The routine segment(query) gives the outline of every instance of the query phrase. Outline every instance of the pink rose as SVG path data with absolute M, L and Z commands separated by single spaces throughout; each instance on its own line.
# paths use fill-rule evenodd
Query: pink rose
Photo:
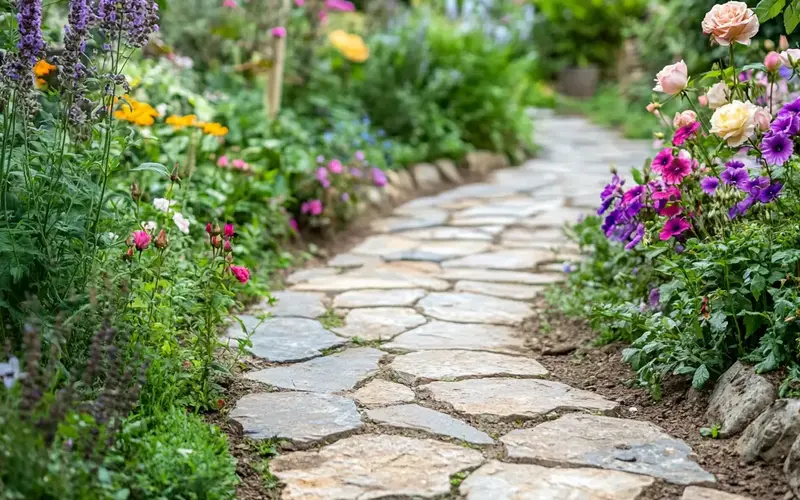
M 757 130 L 763 132 L 770 129 L 770 124 L 772 117 L 768 110 L 764 107 L 759 107 L 755 112 L 753 117 Z
M 287 34 L 287 31 L 285 27 L 279 26 L 272 29 L 271 33 L 274 38 L 285 38 Z
M 684 61 L 682 60 L 677 63 L 664 67 L 657 75 L 655 80 L 656 84 L 653 90 L 657 92 L 662 92 L 671 95 L 676 95 L 685 89 L 688 83 L 688 69 Z
M 355 6 L 352 2 L 344 0 L 325 0 L 325 8 L 330 10 L 337 11 L 350 12 L 355 10 Z
M 247 167 L 247 163 L 244 160 L 240 159 L 234 159 L 231 164 L 233 168 L 240 169 L 244 169 Z
M 305 0 L 294 0 L 295 5 L 298 7 L 303 7 L 305 3 Z
M 149 245 L 151 240 L 151 236 L 147 232 L 142 230 L 132 232 L 133 243 L 137 250 L 142 251 L 146 249 Z
M 764 60 L 764 64 L 767 70 L 771 72 L 777 70 L 782 64 L 781 55 L 774 51 L 771 51 L 766 55 Z
M 222 4 L 224 6 L 222 7 L 230 8 L 234 8 L 238 7 L 236 0 L 224 0 Z
M 759 22 L 753 11 L 743 2 L 732 1 L 724 4 L 714 6 L 706 15 L 702 23 L 702 29 L 705 34 L 711 34 L 714 40 L 722 46 L 728 46 L 734 42 L 745 45 L 750 45 L 751 40 L 759 30 Z
M 228 239 L 235 235 L 235 230 L 233 224 L 229 223 L 225 223 L 227 224 L 224 227 L 224 231 L 223 233 L 225 238 Z
M 229 159 L 227 156 L 223 155 L 224 156 L 220 156 L 217 162 L 217 166 L 223 168 L 227 167 L 229 164 Z
M 784 66 L 791 68 L 800 64 L 800 49 L 788 49 L 784 51 L 780 54 L 781 61 Z
M 245 284 L 250 278 L 250 272 L 246 267 L 242 266 L 231 265 L 230 269 L 232 273 L 240 283 Z
M 707 96 L 705 95 L 700 95 L 698 98 L 698 103 L 702 106 L 708 106 L 709 102 Z
M 673 125 L 676 129 L 690 125 L 691 125 L 697 121 L 697 116 L 695 112 L 691 110 L 687 110 L 680 113 L 676 113 L 673 120 Z

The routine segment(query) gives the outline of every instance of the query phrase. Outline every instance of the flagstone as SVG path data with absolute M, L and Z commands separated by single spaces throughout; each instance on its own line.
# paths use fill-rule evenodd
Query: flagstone
M 302 361 L 321 355 L 323 350 L 342 345 L 345 341 L 324 328 L 319 322 L 311 319 L 286 317 L 274 318 L 269 318 L 263 321 L 255 316 L 242 315 L 238 318 L 243 322 L 248 332 L 252 333 L 250 339 L 253 345 L 247 349 L 253 354 L 268 361 L 279 362 Z M 232 339 L 245 338 L 245 333 L 237 321 L 228 330 L 227 335 Z
M 485 377 L 523 377 L 530 378 L 546 376 L 548 372 L 541 364 L 531 358 L 493 353 L 461 350 L 433 350 L 413 352 L 408 354 L 396 356 L 388 366 L 398 379 L 406 383 L 415 385 L 435 381 L 456 381 L 470 378 Z
M 497 283 L 463 280 L 456 283 L 454 288 L 456 292 L 466 292 L 492 296 L 496 297 L 520 300 L 531 300 L 544 291 L 544 287 L 540 286 L 535 286 L 504 283 Z
M 502 250 L 493 252 L 481 253 L 447 261 L 442 264 L 444 268 L 452 267 L 493 269 L 506 270 L 516 270 L 533 269 L 541 262 L 547 259 L 546 251 L 531 249 L 525 250 Z
M 342 293 L 336 296 L 333 301 L 333 308 L 352 308 L 375 307 L 396 307 L 411 306 L 427 294 L 423 289 L 397 289 L 395 290 L 355 290 Z
M 496 225 L 501 226 L 505 226 L 513 224 L 519 219 L 519 217 L 504 215 L 482 215 L 484 216 L 466 217 L 455 217 L 450 220 L 449 225 L 452 226 L 491 226 Z
M 494 440 L 487 434 L 463 422 L 443 413 L 414 404 L 406 404 L 370 410 L 366 412 L 367 417 L 372 421 L 393 427 L 419 430 L 438 435 L 450 437 L 475 444 L 494 444 Z
M 372 266 L 380 263 L 381 259 L 375 256 L 357 255 L 349 253 L 344 253 L 336 256 L 327 263 L 328 266 L 343 268 L 356 268 L 364 266 Z M 323 278 L 327 276 L 319 276 Z
M 426 319 L 413 309 L 392 307 L 356 308 L 349 312 L 345 318 L 343 327 L 333 328 L 332 331 L 336 334 L 351 338 L 357 337 L 364 340 L 385 340 L 390 339 L 401 333 L 425 323 Z
M 401 384 L 380 379 L 374 379 L 350 395 L 355 400 L 360 404 L 369 408 L 373 408 L 399 404 L 412 402 L 415 398 L 414 392 L 409 388 Z
M 515 283 L 539 285 L 545 285 L 559 282 L 565 279 L 564 274 L 556 273 L 534 273 L 517 271 L 495 270 L 468 268 L 446 268 L 436 275 L 437 278 L 448 280 L 458 280 L 479 281 L 503 283 Z
M 419 240 L 471 240 L 490 241 L 493 239 L 492 235 L 477 228 L 469 228 L 442 226 L 401 232 L 404 238 Z
M 491 247 L 491 243 L 484 241 L 460 240 L 453 241 L 420 241 L 415 248 L 384 254 L 384 259 L 388 261 L 407 260 L 412 261 L 417 260 L 421 261 L 440 262 L 450 259 L 484 252 Z
M 513 328 L 496 325 L 472 324 L 462 324 L 435 320 L 400 335 L 388 343 L 382 345 L 383 349 L 412 351 L 427 350 L 450 350 L 455 349 L 484 351 L 513 354 L 518 354 L 524 351 L 524 340 Z
M 341 270 L 333 267 L 321 267 L 317 268 L 302 269 L 294 272 L 286 278 L 286 283 L 291 284 L 295 284 L 310 280 L 310 279 L 321 278 L 331 276 L 338 274 Z
M 530 218 L 522 219 L 518 224 L 528 227 L 560 227 L 566 224 L 575 224 L 580 218 L 593 214 L 592 210 L 569 208 L 562 208 L 540 214 Z M 599 194 L 598 196 L 598 205 L 599 203 Z
M 275 317 L 297 317 L 316 318 L 325 314 L 330 301 L 324 294 L 311 292 L 299 292 L 288 290 L 271 292 L 271 295 L 275 302 L 271 306 L 268 301 L 263 301 L 254 307 L 254 311 L 264 311 Z
M 354 271 L 330 277 L 311 280 L 294 286 L 294 290 L 309 291 L 346 291 L 360 289 L 387 289 L 420 288 L 430 290 L 444 290 L 450 287 L 447 282 L 409 269 L 405 271 L 386 268 L 367 268 Z
M 464 323 L 486 323 L 491 324 L 514 325 L 521 323 L 525 318 L 533 314 L 533 310 L 530 305 L 521 302 L 470 293 L 431 293 L 420 301 L 416 306 L 427 316 L 441 320 Z

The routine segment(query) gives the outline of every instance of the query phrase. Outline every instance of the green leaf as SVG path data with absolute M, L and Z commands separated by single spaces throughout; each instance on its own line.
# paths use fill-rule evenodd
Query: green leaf
M 633 167 L 632 171 L 632 175 L 635 182 L 639 185 L 645 184 L 644 183 L 644 179 L 641 171 Z
M 743 319 L 746 329 L 745 338 L 747 338 L 755 332 L 759 327 L 762 323 L 762 317 L 754 314 L 749 314 L 751 315 L 746 315 Z
M 766 288 L 766 281 L 764 276 L 760 274 L 755 274 L 757 275 L 753 276 L 750 284 L 750 288 L 751 292 L 757 301 L 760 298 L 761 294 Z
M 796 2 L 788 6 L 784 12 L 784 23 L 787 34 L 791 34 L 800 22 L 800 2 Z
M 170 173 L 165 165 L 158 163 L 152 162 L 148 162 L 142 164 L 130 170 L 133 172 L 146 171 L 154 172 L 159 174 L 165 177 L 169 177 Z
M 786 0 L 763 0 L 755 7 L 754 11 L 760 23 L 764 23 L 768 20 L 778 16 L 785 6 Z
M 694 374 L 692 382 L 692 386 L 696 389 L 701 389 L 708 380 L 709 380 L 710 376 L 709 372 L 706 366 L 703 364 L 698 367 Z

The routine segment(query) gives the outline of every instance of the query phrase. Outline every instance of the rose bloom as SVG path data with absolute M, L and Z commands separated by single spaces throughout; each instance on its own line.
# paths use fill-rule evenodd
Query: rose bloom
M 757 131 L 763 132 L 770 129 L 770 124 L 772 117 L 767 108 L 763 107 L 758 107 L 754 115 L 754 119 Z
M 771 72 L 776 70 L 782 65 L 782 61 L 781 56 L 777 52 L 771 51 L 766 55 L 764 60 L 764 64 L 767 70 Z
M 697 121 L 697 116 L 695 112 L 691 110 L 687 110 L 680 113 L 676 113 L 673 120 L 673 125 L 676 129 L 690 125 L 691 125 Z
M 753 11 L 743 2 L 730 1 L 724 4 L 714 6 L 706 15 L 702 23 L 703 32 L 711 35 L 716 42 L 723 46 L 728 46 L 735 42 L 744 45 L 750 45 L 751 40 L 759 30 L 759 22 Z
M 702 106 L 708 106 L 709 103 L 708 98 L 706 95 L 702 95 L 698 96 L 698 103 Z
M 653 90 L 657 92 L 662 92 L 671 95 L 676 95 L 686 88 L 688 81 L 688 69 L 684 61 L 682 60 L 677 63 L 666 66 L 656 75 L 656 84 Z
M 740 146 L 749 138 L 753 136 L 756 128 L 755 115 L 759 108 L 751 103 L 735 100 L 731 103 L 723 106 L 716 110 L 711 119 L 711 133 L 715 134 L 725 140 L 729 146 L 734 147 Z
M 720 81 L 713 85 L 709 90 L 706 95 L 708 102 L 709 109 L 717 109 L 729 102 L 730 92 L 725 82 Z
M 781 61 L 784 66 L 791 68 L 799 64 L 800 62 L 800 49 L 795 48 L 793 49 L 788 49 L 784 51 L 780 54 Z

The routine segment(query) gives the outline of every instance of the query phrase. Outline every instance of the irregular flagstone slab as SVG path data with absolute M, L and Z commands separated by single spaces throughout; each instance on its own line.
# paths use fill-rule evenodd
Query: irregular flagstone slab
M 445 281 L 419 273 L 394 271 L 387 269 L 370 268 L 365 270 L 359 270 L 331 277 L 312 280 L 292 287 L 294 290 L 333 291 L 344 291 L 362 289 L 389 289 L 420 288 L 428 290 L 445 290 L 451 286 Z
M 501 438 L 507 449 L 509 458 L 518 461 L 528 461 L 548 466 L 589 466 L 648 475 L 663 479 L 668 482 L 679 484 L 713 483 L 715 478 L 690 459 L 692 449 L 682 441 L 671 437 L 660 428 L 648 422 L 582 414 L 568 414 L 556 420 L 543 423 L 532 428 L 515 430 Z
M 256 306 L 255 310 L 268 312 L 275 317 L 295 317 L 316 318 L 325 314 L 330 301 L 323 293 L 287 291 L 279 291 L 270 293 L 276 302 L 272 305 L 265 301 Z
M 551 229 L 538 229 L 540 230 L 521 228 L 512 228 L 505 231 L 502 235 L 502 241 L 504 245 L 507 242 L 529 242 L 550 244 L 569 241 L 561 229 L 549 228 Z
M 454 241 L 421 241 L 414 248 L 388 253 L 383 255 L 384 259 L 388 261 L 405 260 L 413 260 L 437 262 L 441 262 L 445 260 L 484 252 L 491 247 L 491 243 L 484 241 L 462 240 Z
M 457 267 L 462 268 L 475 268 L 509 270 L 514 270 L 533 269 L 540 263 L 546 261 L 549 257 L 548 252 L 534 249 L 528 249 L 524 250 L 505 250 L 472 255 L 457 259 L 450 260 L 441 264 L 445 268 Z
M 443 413 L 414 404 L 407 404 L 371 410 L 367 411 L 367 417 L 376 422 L 394 427 L 419 430 L 438 435 L 451 437 L 475 444 L 494 444 L 492 438 L 487 434 L 463 422 Z
M 385 353 L 374 348 L 355 348 L 331 355 L 317 358 L 304 362 L 290 365 L 274 367 L 246 373 L 245 378 L 268 384 L 275 387 L 299 391 L 330 393 L 352 389 L 356 384 L 375 373 L 378 368 L 378 363 Z
M 490 241 L 494 238 L 486 232 L 479 229 L 443 226 L 413 230 L 403 232 L 402 236 L 409 239 L 434 241 L 441 240 L 469 240 Z
M 447 351 L 422 351 L 396 356 L 389 366 L 399 379 L 410 384 L 416 384 L 442 380 L 451 381 L 481 377 L 541 377 L 547 375 L 548 371 L 538 362 L 530 358 L 493 353 L 459 350 Z
M 382 256 L 405 250 L 410 250 L 416 247 L 419 243 L 416 241 L 396 236 L 381 235 L 370 236 L 357 246 L 351 249 L 351 253 L 356 254 L 372 256 Z
M 318 321 L 302 318 L 270 318 L 263 321 L 253 316 L 243 315 L 240 318 L 249 332 L 253 332 L 251 339 L 253 346 L 248 349 L 254 355 L 271 362 L 282 362 L 301 361 L 322 355 L 322 350 L 342 345 L 345 341 L 322 327 Z M 227 335 L 231 338 L 243 338 L 245 334 L 237 322 L 229 328 Z
M 437 278 L 449 280 L 459 280 L 529 284 L 538 285 L 543 285 L 560 282 L 566 279 L 564 274 L 556 273 L 535 273 L 511 271 L 464 268 L 446 268 L 436 275 Z
M 452 160 L 446 159 L 439 159 L 435 163 L 439 170 L 442 175 L 448 182 L 456 184 L 461 184 L 463 180 L 455 164 Z
M 460 493 L 470 500 L 613 500 L 635 500 L 640 497 L 643 490 L 653 484 L 654 478 L 622 472 L 588 468 L 566 469 L 557 468 L 553 469 L 527 464 L 510 464 L 492 460 L 470 474 L 460 486 Z
M 455 349 L 485 351 L 503 353 L 518 354 L 524 351 L 524 341 L 513 328 L 495 325 L 469 324 L 463 324 L 440 321 L 432 321 L 424 325 L 400 335 L 391 342 L 384 344 L 382 348 L 414 351 L 421 350 L 446 350 Z
M 419 439 L 390 435 L 357 435 L 342 440 L 313 452 L 298 452 L 279 456 L 271 461 L 271 470 L 286 486 L 282 493 L 282 500 L 363 500 L 394 497 L 430 498 L 448 494 L 450 490 L 450 476 L 460 471 L 478 466 L 483 460 L 481 453 L 458 445 L 427 439 Z
M 541 286 L 536 286 L 502 283 L 494 283 L 475 281 L 458 281 L 455 285 L 455 291 L 460 292 L 467 292 L 503 298 L 522 300 L 531 300 L 541 293 L 545 288 Z
M 505 226 L 499 225 L 487 225 L 483 226 L 479 226 L 473 227 L 473 229 L 488 233 L 488 234 L 493 235 L 499 234 L 501 232 L 505 229 Z
M 456 411 L 472 415 L 505 418 L 536 418 L 555 411 L 571 411 L 582 410 L 609 413 L 615 412 L 619 405 L 594 393 L 574 388 L 561 383 L 547 380 L 504 378 L 486 378 L 484 379 L 472 379 L 454 382 L 433 382 L 419 387 L 428 391 L 436 401 L 451 404 Z
M 228 417 L 242 425 L 245 436 L 255 439 L 268 439 L 275 438 L 286 439 L 299 446 L 308 446 L 323 440 L 341 436 L 356 430 L 362 426 L 361 418 L 353 401 L 337 395 L 299 392 L 250 393 L 239 400 Z
M 492 202 L 479 206 L 472 207 L 464 209 L 454 214 L 456 218 L 488 217 L 499 216 L 505 216 L 517 218 L 529 216 L 542 211 L 546 207 L 540 202 L 530 197 L 525 196 L 507 199 L 500 201 Z
M 391 217 L 374 221 L 371 226 L 373 231 L 380 232 L 393 233 L 416 229 L 426 228 L 441 225 L 447 221 L 449 214 L 445 211 L 432 210 L 417 214 L 412 217 Z
M 515 223 L 519 217 L 500 215 L 485 215 L 487 216 L 463 217 L 454 217 L 449 223 L 450 226 L 507 226 Z
M 406 308 L 378 307 L 371 308 L 354 309 L 348 313 L 345 319 L 345 326 L 332 329 L 334 333 L 351 338 L 358 337 L 365 340 L 382 340 L 389 339 L 412 328 L 422 325 L 426 322 L 426 318 L 417 313 L 414 309 Z
M 684 489 L 684 491 L 681 500 L 753 500 L 749 497 L 728 493 L 713 489 L 694 486 L 691 486 Z
M 397 307 L 410 306 L 426 295 L 426 292 L 421 289 L 399 289 L 397 290 L 356 290 L 342 293 L 336 296 L 333 301 L 333 308 L 353 308 L 391 306 Z
M 412 166 L 410 169 L 417 185 L 422 189 L 430 189 L 442 182 L 440 173 L 436 166 L 431 164 L 424 163 Z
M 379 264 L 382 260 L 378 257 L 374 256 L 357 255 L 349 253 L 339 254 L 327 263 L 329 266 L 345 268 L 355 268 L 365 266 L 370 266 Z
M 533 314 L 532 306 L 521 302 L 470 293 L 432 293 L 421 300 L 417 305 L 427 316 L 441 320 L 468 323 L 480 323 L 510 325 L 519 324 L 527 317 Z
M 399 404 L 412 402 L 415 398 L 414 392 L 409 388 L 400 384 L 380 379 L 374 379 L 351 395 L 357 402 L 369 408 L 373 408 Z
M 566 224 L 573 224 L 577 222 L 587 215 L 592 211 L 570 208 L 562 208 L 560 209 L 551 211 L 521 220 L 518 224 L 528 227 L 560 227 Z
M 295 284 L 310 280 L 310 279 L 321 278 L 335 275 L 339 273 L 340 269 L 325 267 L 316 268 L 302 269 L 294 272 L 285 279 L 288 284 Z
M 742 430 L 775 400 L 777 396 L 774 386 L 764 377 L 755 373 L 752 367 L 748 367 L 737 361 L 719 378 L 709 399 L 709 404 L 706 414 L 706 418 L 710 424 L 722 424 L 718 434 L 722 437 L 726 437 L 736 434 Z

